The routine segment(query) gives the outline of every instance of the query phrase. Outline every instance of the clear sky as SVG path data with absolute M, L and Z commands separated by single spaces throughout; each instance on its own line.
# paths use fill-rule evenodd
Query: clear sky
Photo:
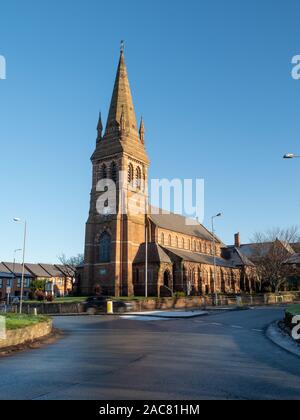
M 10 221 L 16 216 L 28 219 L 29 231 L 27 260 L 33 262 L 56 262 L 58 254 L 72 255 L 83 252 L 85 223 L 88 215 L 91 174 L 90 156 L 95 146 L 97 118 L 100 108 L 106 119 L 118 60 L 120 39 L 126 40 L 126 59 L 138 120 L 143 114 L 147 131 L 147 149 L 152 162 L 150 176 L 157 178 L 204 178 L 206 183 L 206 225 L 212 214 L 223 210 L 224 216 L 217 223 L 217 233 L 227 243 L 231 243 L 235 232 L 240 231 L 243 242 L 247 242 L 254 232 L 277 226 L 283 227 L 298 224 L 300 207 L 299 186 L 300 160 L 284 161 L 281 156 L 287 152 L 300 152 L 299 127 L 300 82 L 291 78 L 291 57 L 300 53 L 299 32 L 300 4 L 298 0 L 129 0 L 2 0 L 0 15 L 0 53 L 7 59 L 7 81 L 0 80 L 1 203 L 0 218 L 0 261 L 13 260 L 13 250 L 22 246 L 22 227 Z

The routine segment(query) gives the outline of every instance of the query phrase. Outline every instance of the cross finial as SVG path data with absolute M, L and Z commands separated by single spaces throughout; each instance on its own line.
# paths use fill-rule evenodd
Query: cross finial
M 121 40 L 120 48 L 121 54 L 123 54 L 125 49 L 125 44 L 124 40 Z

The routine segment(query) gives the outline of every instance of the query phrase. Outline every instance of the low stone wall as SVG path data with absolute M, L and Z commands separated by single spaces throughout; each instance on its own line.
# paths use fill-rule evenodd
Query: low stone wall
M 214 296 L 209 295 L 207 296 L 200 296 L 185 298 L 150 298 L 142 300 L 133 301 L 131 300 L 127 302 L 130 303 L 133 312 L 137 311 L 179 309 L 203 309 L 214 304 Z M 244 306 L 256 306 L 286 303 L 292 303 L 300 299 L 300 292 L 285 292 L 278 294 L 245 294 L 236 296 L 234 295 L 226 295 L 218 294 L 218 302 L 219 306 L 235 306 L 239 305 Z M 47 303 L 23 304 L 24 313 L 32 314 L 36 307 L 38 314 L 54 315 L 57 314 L 81 314 L 85 313 L 85 307 L 84 303 L 57 303 Z
M 29 304 L 23 303 L 23 312 L 31 315 L 36 307 L 38 314 L 53 315 L 58 314 L 80 314 L 85 312 L 85 305 L 82 303 L 41 303 Z
M 212 306 L 214 303 L 214 296 L 203 296 L 201 297 L 179 298 L 163 298 L 159 299 L 149 298 L 144 300 L 129 302 L 132 306 L 132 311 L 160 310 L 175 309 L 194 309 L 198 308 L 203 309 L 208 306 Z M 300 299 L 300 293 L 296 292 L 295 293 L 289 292 L 290 293 L 274 294 L 238 295 L 239 296 L 218 294 L 218 306 L 257 306 L 286 303 L 292 303 Z
M 52 330 L 53 325 L 51 320 L 43 322 L 30 326 L 23 328 L 12 330 L 8 330 L 6 334 L 6 340 L 0 340 L 0 349 L 3 349 L 24 344 L 46 336 L 50 334 Z

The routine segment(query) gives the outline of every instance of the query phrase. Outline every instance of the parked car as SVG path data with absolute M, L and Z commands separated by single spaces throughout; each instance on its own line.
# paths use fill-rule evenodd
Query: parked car
M 119 313 L 124 313 L 131 310 L 132 308 L 132 304 L 102 296 L 94 296 L 88 298 L 85 303 L 85 309 L 87 313 L 91 315 L 95 315 L 98 313 L 106 313 L 107 311 L 107 302 L 112 300 L 113 302 L 113 306 L 114 312 Z

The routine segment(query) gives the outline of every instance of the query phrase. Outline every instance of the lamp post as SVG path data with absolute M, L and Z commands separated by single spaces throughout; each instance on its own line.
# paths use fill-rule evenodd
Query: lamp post
M 212 227 L 213 245 L 213 255 L 214 273 L 213 272 L 214 280 L 214 284 L 215 302 L 216 307 L 218 304 L 218 297 L 216 283 L 216 242 L 214 224 L 214 220 L 217 218 L 222 216 L 222 213 L 218 213 L 218 214 L 214 216 L 211 219 L 212 223 Z
M 285 154 L 283 158 L 285 159 L 289 159 L 300 158 L 300 155 L 293 154 L 289 153 L 290 154 Z
M 148 298 L 148 244 L 149 242 L 148 221 L 149 199 L 147 192 L 149 191 L 146 191 L 145 208 L 145 298 Z
M 15 268 L 16 258 L 16 254 L 17 252 L 21 252 L 23 250 L 21 249 L 18 249 L 14 250 L 13 268 L 13 277 L 12 281 L 14 284 L 15 278 Z M 10 295 L 11 294 L 8 294 L 8 299 L 7 297 L 8 302 L 7 302 L 9 305 Z M 13 289 L 13 284 L 12 287 Z
M 20 298 L 20 314 L 22 314 L 23 300 L 24 287 L 25 267 L 25 256 L 26 246 L 27 228 L 27 224 L 26 220 L 24 221 L 18 218 L 14 218 L 13 221 L 19 223 L 23 223 L 24 225 L 24 233 L 23 248 L 23 252 L 22 271 L 21 287 Z

